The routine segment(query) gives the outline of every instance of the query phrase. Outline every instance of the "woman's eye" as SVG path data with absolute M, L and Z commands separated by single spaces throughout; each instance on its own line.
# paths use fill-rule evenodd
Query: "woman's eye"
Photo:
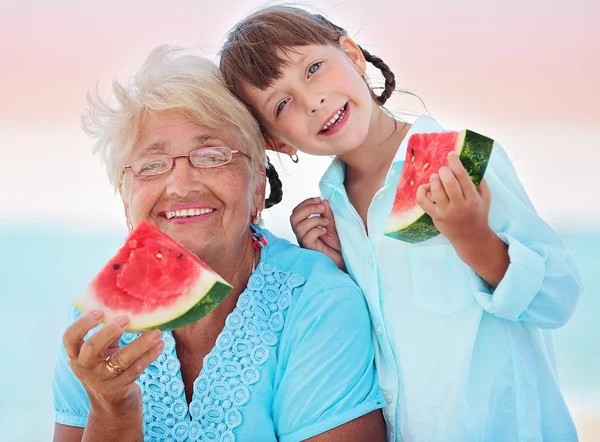
M 309 76 L 315 73 L 320 67 L 322 63 L 323 62 L 318 62 L 311 65 L 308 70 Z
M 163 162 L 159 160 L 157 161 L 150 162 L 144 165 L 141 171 L 142 173 L 146 173 L 153 172 L 157 170 L 161 170 L 164 166 L 164 162 Z
M 276 110 L 276 115 L 279 115 L 280 113 L 284 108 L 287 103 L 287 101 L 285 100 L 281 102 L 280 102 L 277 107 Z

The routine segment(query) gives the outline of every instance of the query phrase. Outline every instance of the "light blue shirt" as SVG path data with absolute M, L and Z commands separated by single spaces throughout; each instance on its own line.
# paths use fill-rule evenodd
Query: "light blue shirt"
M 492 194 L 489 222 L 491 227 L 509 246 L 510 265 L 501 283 L 493 290 L 460 260 L 446 238 L 441 235 L 428 241 L 413 245 L 384 236 L 383 232 L 390 213 L 405 157 L 407 140 L 414 133 L 440 132 L 444 129 L 430 117 L 419 117 L 398 150 L 382 188 L 376 193 L 368 211 L 368 237 L 359 215 L 350 203 L 344 187 L 345 165 L 337 158 L 322 178 L 320 185 L 322 196 L 330 201 L 341 241 L 343 256 L 349 273 L 362 289 L 366 297 L 374 326 L 377 372 L 387 405 L 384 410 L 389 440 L 409 442 L 448 441 L 457 442 L 576 441 L 576 431 L 558 385 L 551 329 L 564 325 L 573 313 L 582 291 L 582 284 L 577 267 L 560 238 L 537 214 L 526 194 L 505 151 L 496 142 L 485 177 Z
M 364 298 L 352 280 L 323 255 L 298 248 L 264 230 L 256 229 L 267 236 L 268 244 L 262 251 L 260 262 L 210 353 L 205 357 L 203 367 L 194 384 L 193 400 L 188 408 L 176 352 L 176 343 L 171 333 L 164 332 L 165 348 L 160 357 L 146 369 L 137 381 L 142 390 L 144 405 L 144 441 L 201 441 L 240 442 L 299 441 L 327 431 L 385 405 L 377 384 L 370 320 Z M 55 370 L 54 397 L 57 423 L 84 428 L 90 407 L 85 391 L 68 366 L 65 352 L 62 344 Z M 139 335 L 125 333 L 120 345 L 130 342 Z M 73 308 L 70 318 L 71 323 L 81 314 Z

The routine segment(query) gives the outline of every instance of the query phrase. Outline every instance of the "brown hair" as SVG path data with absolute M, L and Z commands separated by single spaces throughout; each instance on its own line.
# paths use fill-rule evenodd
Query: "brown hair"
M 226 83 L 230 89 L 251 111 L 258 120 L 258 115 L 253 109 L 243 90 L 243 82 L 262 90 L 266 89 L 282 76 L 281 69 L 288 61 L 277 53 L 293 51 L 293 47 L 311 45 L 331 45 L 339 47 L 339 39 L 348 34 L 344 29 L 332 23 L 320 14 L 313 14 L 299 8 L 278 5 L 264 8 L 250 15 L 238 23 L 229 33 L 220 53 L 220 68 Z M 361 48 L 366 60 L 381 71 L 385 79 L 384 91 L 379 95 L 372 94 L 378 104 L 383 105 L 395 90 L 395 77 L 389 67 L 380 58 Z

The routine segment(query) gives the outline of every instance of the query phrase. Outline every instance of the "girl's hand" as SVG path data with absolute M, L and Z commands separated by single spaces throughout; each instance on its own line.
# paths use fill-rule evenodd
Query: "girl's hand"
M 119 340 L 127 325 L 127 318 L 121 317 L 105 325 L 84 342 L 85 334 L 98 325 L 103 316 L 102 312 L 91 312 L 81 316 L 64 332 L 63 341 L 70 367 L 85 389 L 90 400 L 91 410 L 121 419 L 125 416 L 141 416 L 142 398 L 140 389 L 135 381 L 152 361 L 160 355 L 164 346 L 160 330 L 154 330 L 143 333 L 140 337 L 123 348 L 119 348 Z M 116 371 L 123 371 L 118 374 L 110 371 L 108 361 Z
M 294 209 L 290 218 L 290 222 L 295 235 L 300 246 L 311 250 L 315 250 L 325 254 L 336 263 L 339 268 L 345 271 L 345 266 L 341 252 L 341 246 L 337 232 L 332 211 L 327 200 L 322 200 L 318 197 L 308 199 L 302 202 Z
M 457 250 L 463 248 L 471 248 L 482 240 L 490 237 L 491 230 L 488 221 L 491 199 L 491 195 L 487 184 L 484 179 L 477 190 L 474 185 L 456 153 L 452 152 L 448 156 L 448 166 L 443 166 L 438 173 L 431 176 L 429 184 L 421 185 L 417 191 L 417 202 L 420 206 L 432 219 L 436 227 L 452 244 Z

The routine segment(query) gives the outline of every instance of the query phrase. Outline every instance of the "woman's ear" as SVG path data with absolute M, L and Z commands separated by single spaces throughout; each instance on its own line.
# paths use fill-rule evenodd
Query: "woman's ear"
M 133 225 L 130 218 L 127 204 L 123 203 L 124 211 L 125 212 L 126 224 L 129 231 L 132 231 L 133 229 Z
M 122 200 L 126 221 L 127 227 L 129 231 L 133 231 L 133 225 L 131 220 L 130 217 L 128 204 L 126 202 L 126 186 L 124 181 L 122 177 L 119 183 L 118 188 L 119 194 Z
M 254 216 L 258 213 L 262 212 L 264 209 L 266 189 L 267 178 L 266 177 L 266 170 L 264 165 L 260 165 L 259 168 L 260 179 L 258 179 L 254 189 L 253 199 L 252 203 L 251 216 Z
M 339 38 L 339 43 L 340 47 L 345 54 L 349 57 L 358 73 L 362 76 L 366 73 L 366 60 L 364 55 L 360 47 L 354 40 L 347 36 L 343 36 Z
M 291 156 L 297 154 L 297 149 L 286 144 L 278 138 L 270 135 L 264 135 L 265 149 L 276 152 L 285 154 Z

